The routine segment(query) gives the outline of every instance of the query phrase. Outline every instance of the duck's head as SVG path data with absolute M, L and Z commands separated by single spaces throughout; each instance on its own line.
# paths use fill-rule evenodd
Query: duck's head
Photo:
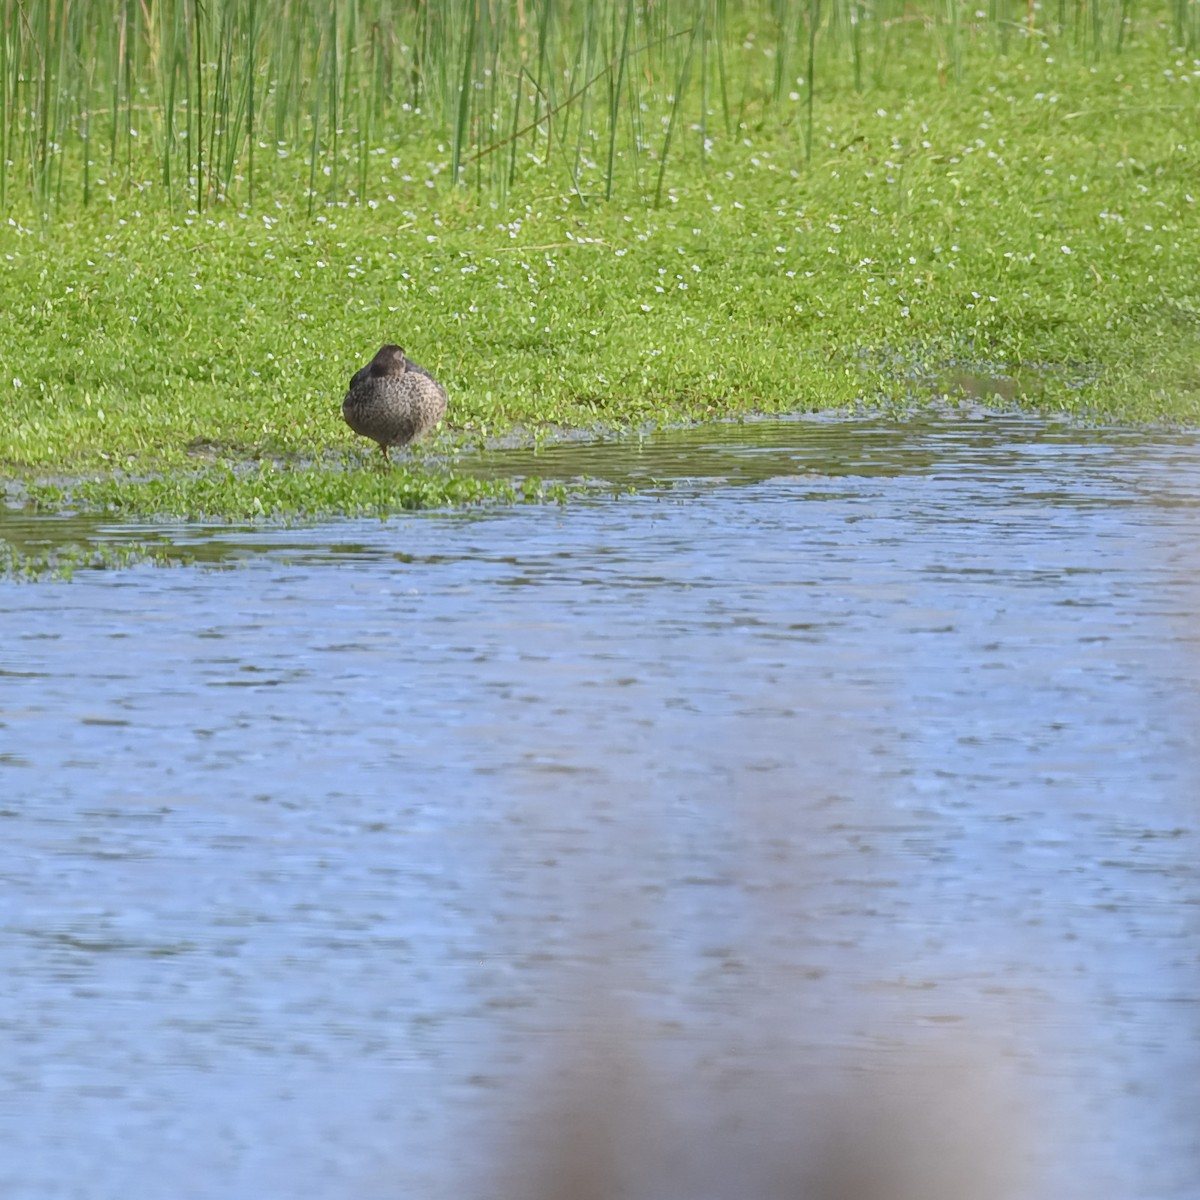
M 385 344 L 375 355 L 370 365 L 370 375 L 377 377 L 402 375 L 406 372 L 408 363 L 403 348 L 394 344 Z

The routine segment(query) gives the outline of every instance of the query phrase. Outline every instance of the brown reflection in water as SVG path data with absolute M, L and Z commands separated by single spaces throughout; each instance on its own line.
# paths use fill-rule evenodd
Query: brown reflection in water
M 694 1088 L 688 1078 L 655 1076 L 635 1054 L 629 1030 L 615 1022 L 582 1037 L 544 1077 L 538 1099 L 520 1120 L 502 1159 L 499 1181 L 491 1180 L 477 1192 L 507 1200 L 780 1200 L 1009 1200 L 1023 1193 L 1022 1165 L 1028 1132 L 998 1082 L 996 1070 L 975 1049 L 912 1057 L 881 1074 L 876 1063 L 847 1059 L 836 1090 L 815 1086 L 800 1064 L 789 1078 L 777 1063 L 718 1091 Z
M 495 1119 L 482 1173 L 464 1186 L 464 1195 L 523 1200 L 1028 1200 L 1036 1157 L 1032 1097 L 1016 1085 L 1003 1041 L 1008 1012 L 982 1012 L 977 996 L 957 995 L 954 981 L 904 979 L 902 935 L 891 952 L 842 942 L 860 922 L 828 917 L 847 898 L 890 885 L 908 867 L 887 850 L 886 819 L 853 747 L 869 741 L 854 691 L 831 686 L 820 692 L 771 689 L 740 703 L 761 713 L 753 734 L 711 748 L 713 782 L 692 799 L 697 808 L 730 814 L 728 856 L 705 862 L 712 888 L 744 894 L 748 913 L 740 934 L 719 947 L 708 994 L 696 997 L 697 979 L 667 976 L 661 944 L 681 935 L 661 894 L 634 883 L 655 874 L 653 818 L 637 804 L 604 804 L 610 818 L 603 853 L 542 885 L 545 904 L 583 915 L 576 930 L 579 969 L 562 966 L 554 1008 L 568 1016 L 546 1033 L 539 1067 L 494 1097 L 506 1113 Z M 565 821 L 552 778 L 530 774 L 522 814 L 528 828 L 545 830 Z M 680 999 L 694 1024 L 681 1029 L 629 997 L 653 997 L 656 990 Z M 846 879 L 844 842 L 869 829 L 861 877 Z M 803 779 L 766 771 L 787 736 L 789 756 L 807 763 Z M 941 1027 L 906 992 L 940 990 Z M 615 789 L 628 797 L 639 795 L 637 781 L 624 780 Z M 683 925 L 697 921 L 697 910 L 686 907 Z

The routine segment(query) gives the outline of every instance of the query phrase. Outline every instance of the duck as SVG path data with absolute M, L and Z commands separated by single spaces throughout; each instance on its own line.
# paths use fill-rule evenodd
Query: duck
M 387 460 L 389 447 L 406 445 L 433 429 L 444 417 L 448 400 L 446 390 L 427 370 L 407 358 L 403 348 L 395 344 L 384 344 L 369 363 L 354 373 L 342 405 L 342 416 L 353 432 L 376 441 Z

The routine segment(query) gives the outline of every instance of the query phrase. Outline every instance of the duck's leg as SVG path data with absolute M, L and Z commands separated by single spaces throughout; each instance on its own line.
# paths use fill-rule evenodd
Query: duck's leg
M 380 448 L 384 461 L 390 462 L 387 443 L 380 442 Z

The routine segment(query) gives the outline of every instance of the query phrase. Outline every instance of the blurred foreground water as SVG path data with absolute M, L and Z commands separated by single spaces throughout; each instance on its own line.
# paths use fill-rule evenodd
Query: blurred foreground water
M 19 546 L 168 539 L 207 565 L 80 573 L 72 583 L 0 584 L 0 972 L 0 1192 L 7 1200 L 398 1197 L 745 1197 L 1192 1200 L 1200 1193 L 1200 812 L 1197 770 L 1199 444 L 1195 436 L 1076 430 L 995 417 L 915 423 L 791 421 L 716 427 L 528 454 L 528 469 L 551 479 L 586 474 L 615 484 L 566 507 L 423 514 L 294 529 L 143 525 L 0 512 L 0 536 Z M 921 1146 L 937 1172 L 898 1184 Z M 508 469 L 521 455 L 495 456 L 477 469 Z

